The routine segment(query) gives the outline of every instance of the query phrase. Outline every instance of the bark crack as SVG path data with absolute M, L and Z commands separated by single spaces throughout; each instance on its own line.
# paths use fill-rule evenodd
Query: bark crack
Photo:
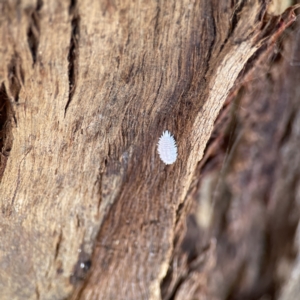
M 56 244 L 55 255 L 54 259 L 56 260 L 58 256 L 60 248 L 60 247 L 62 240 L 62 230 L 61 230 L 59 235 L 58 240 Z
M 212 259 L 215 255 L 216 247 L 216 241 L 213 237 L 208 243 L 208 244 L 203 247 L 200 252 L 198 250 L 192 258 L 188 258 L 186 262 L 187 266 L 183 269 L 180 274 L 177 274 L 177 278 L 173 284 L 171 289 L 169 291 L 168 289 L 172 281 L 174 260 L 178 259 L 178 255 L 171 258 L 169 270 L 163 279 L 160 286 L 161 290 L 161 298 L 164 300 L 172 300 L 177 299 L 177 294 L 181 287 L 189 278 L 194 272 L 198 273 L 205 272 L 205 269 L 210 268 Z M 175 242 L 174 249 L 178 248 L 177 247 Z M 179 271 L 177 270 L 175 273 Z
M 210 15 L 211 15 L 212 34 L 212 40 L 209 46 L 208 51 L 208 56 L 207 60 L 206 69 L 204 72 L 203 78 L 204 77 L 206 81 L 207 79 L 207 75 L 210 68 L 210 66 L 212 55 L 216 40 L 217 32 L 216 24 L 214 15 L 213 14 L 213 9 L 211 5 L 210 5 L 209 9 L 208 8 L 207 11 L 209 10 Z
M 71 102 L 76 88 L 76 84 L 78 76 L 78 57 L 79 53 L 78 44 L 80 33 L 80 17 L 78 13 L 77 2 L 77 0 L 71 0 L 70 6 L 69 9 L 69 13 L 72 18 L 71 21 L 72 32 L 71 33 L 70 45 L 68 57 L 69 66 L 68 67 L 69 89 L 69 94 L 67 103 L 65 107 L 65 117 L 68 108 Z
M 232 36 L 237 25 L 239 20 L 239 16 L 240 16 L 243 9 L 246 3 L 246 1 L 244 0 L 242 0 L 235 5 L 235 8 L 230 21 L 230 27 L 228 31 L 227 36 L 224 41 L 220 47 L 219 53 L 221 53 L 224 47 L 227 43 L 231 36 Z
M 13 138 L 11 130 L 12 108 L 4 83 L 2 83 L 0 89 L 0 183 L 5 169 L 8 157 L 12 148 L 13 140 Z
M 80 249 L 79 254 L 78 260 L 75 266 L 72 274 L 70 278 L 70 283 L 75 286 L 78 285 L 80 286 L 84 281 L 85 280 L 92 265 L 90 254 L 86 253 L 84 250 L 84 245 L 82 244 Z
M 21 58 L 19 57 L 17 53 L 15 53 L 10 62 L 8 66 L 8 73 L 9 91 L 13 101 L 18 102 L 19 100 L 19 95 L 21 88 L 24 83 L 25 78 L 24 77 L 24 72 L 22 68 L 21 62 Z
M 43 5 L 43 1 L 41 0 L 37 0 L 37 4 L 35 10 L 33 10 L 30 14 L 29 26 L 27 30 L 27 39 L 31 54 L 32 55 L 33 65 L 36 63 L 37 57 L 37 52 L 39 44 L 40 34 L 40 11 Z

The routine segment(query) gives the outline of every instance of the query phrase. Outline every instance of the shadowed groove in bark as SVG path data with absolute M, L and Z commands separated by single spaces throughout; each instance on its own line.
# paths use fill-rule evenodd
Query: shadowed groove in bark
M 56 245 L 55 256 L 55 260 L 57 259 L 61 245 L 63 236 L 62 238 L 62 230 L 59 235 L 58 240 Z
M 70 278 L 70 283 L 75 286 L 78 285 L 82 284 L 85 279 L 87 278 L 88 272 L 92 266 L 92 262 L 89 254 L 87 254 L 84 250 L 84 245 L 82 245 L 79 251 L 78 260 L 75 266 L 72 274 Z
M 226 39 L 225 39 L 223 44 L 221 45 L 219 53 L 220 52 L 221 52 L 228 41 L 229 39 L 232 35 L 233 34 L 239 19 L 239 15 L 243 9 L 246 3 L 244 0 L 239 2 L 235 5 L 235 9 L 231 19 L 231 22 L 230 26 Z
M 24 83 L 24 72 L 21 65 L 21 60 L 19 56 L 15 53 L 15 54 L 12 58 L 10 63 L 8 66 L 8 75 L 9 87 L 9 91 L 15 102 L 18 102 L 19 98 L 19 94 L 22 86 Z
M 12 139 L 11 128 L 11 124 L 10 122 L 12 109 L 11 108 L 11 103 L 10 103 L 4 83 L 2 83 L 0 89 L 0 182 L 5 169 L 8 157 L 12 147 L 13 137 Z
M 213 52 L 213 48 L 215 44 L 216 41 L 215 41 L 217 33 L 216 31 L 217 31 L 216 27 L 215 18 L 213 16 L 213 8 L 211 4 L 207 10 L 208 12 L 211 16 L 211 25 L 213 34 L 212 35 L 213 38 L 210 44 L 209 50 L 208 53 L 208 62 L 209 62 L 210 62 L 212 53 Z M 208 63 L 205 70 L 204 75 L 205 80 L 207 76 L 207 72 L 209 71 L 209 64 L 210 63 Z
M 42 0 L 38 0 L 37 3 L 35 10 L 31 12 L 30 17 L 29 26 L 27 30 L 27 39 L 31 53 L 33 61 L 33 66 L 36 62 L 37 58 L 37 52 L 39 43 L 40 29 L 40 17 L 39 13 L 43 5 L 43 1 Z
M 67 111 L 67 110 L 71 102 L 75 91 L 78 72 L 78 42 L 80 33 L 79 28 L 80 23 L 80 19 L 77 8 L 77 0 L 71 0 L 70 6 L 69 9 L 69 13 L 72 17 L 71 24 L 72 29 L 70 43 L 70 47 L 68 57 L 69 66 L 68 67 L 69 89 L 69 95 L 67 103 L 65 107 L 65 116 Z

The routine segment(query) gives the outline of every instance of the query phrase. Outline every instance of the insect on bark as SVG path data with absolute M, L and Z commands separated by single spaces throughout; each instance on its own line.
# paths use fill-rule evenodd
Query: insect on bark
M 176 161 L 177 157 L 177 147 L 176 142 L 172 134 L 168 131 L 164 131 L 158 142 L 158 153 L 161 160 L 167 165 L 173 164 Z

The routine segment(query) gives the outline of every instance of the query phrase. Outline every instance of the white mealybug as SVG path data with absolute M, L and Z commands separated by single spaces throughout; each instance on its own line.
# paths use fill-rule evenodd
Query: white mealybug
M 176 142 L 174 138 L 169 131 L 164 131 L 158 142 L 158 152 L 161 160 L 167 165 L 172 164 L 176 161 L 177 157 L 177 149 Z

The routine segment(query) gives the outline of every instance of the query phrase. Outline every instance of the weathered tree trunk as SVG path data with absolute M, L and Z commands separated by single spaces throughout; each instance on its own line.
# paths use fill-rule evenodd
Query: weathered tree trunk
M 267 0 L 235 1 L 198 0 L 142 1 L 123 0 L 77 1 L 8 0 L 0 2 L 0 200 L 1 206 L 0 229 L 0 299 L 256 299 L 263 296 L 278 297 L 291 268 L 298 274 L 292 243 L 299 217 L 299 124 L 299 79 L 298 28 L 286 29 L 295 19 L 294 8 L 287 9 L 281 16 L 272 15 Z M 157 140 L 165 129 L 175 135 L 178 148 L 178 159 L 173 165 L 164 165 L 157 155 Z M 299 276 L 282 290 L 281 299 L 297 299 L 291 296 L 300 280 Z M 276 54 L 274 50 L 283 32 L 286 36 Z M 270 56 L 271 69 L 260 71 Z

